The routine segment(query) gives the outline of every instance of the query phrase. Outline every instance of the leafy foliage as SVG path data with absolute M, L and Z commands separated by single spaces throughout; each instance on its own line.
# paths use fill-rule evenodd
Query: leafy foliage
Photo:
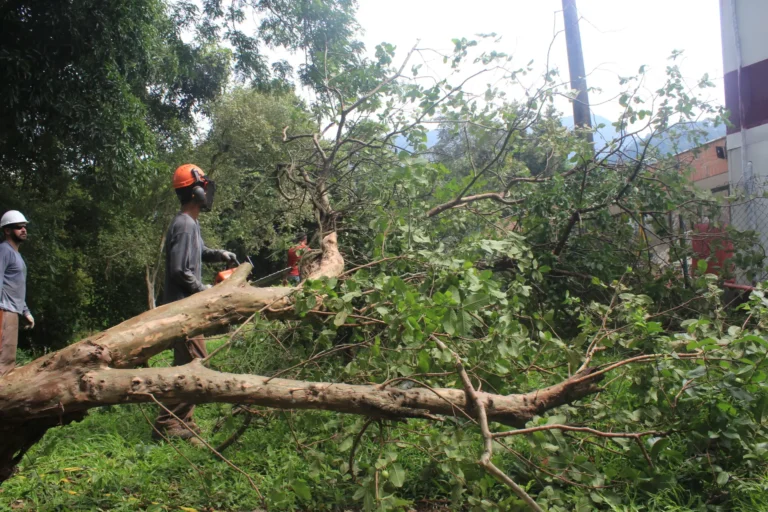
M 109 195 L 121 187 L 103 187 L 98 158 L 82 172 L 61 172 L 57 200 L 39 202 L 30 216 L 52 220 L 42 224 L 40 241 L 30 242 L 31 296 L 50 301 L 41 324 L 77 326 L 71 311 L 83 311 L 84 329 L 105 326 L 144 307 L 144 280 L 157 273 L 162 232 L 173 207 L 165 178 L 179 159 L 200 162 L 222 186 L 217 211 L 203 220 L 209 242 L 274 261 L 284 249 L 286 235 L 310 227 L 321 233 L 337 230 L 350 271 L 343 276 L 307 282 L 296 294 L 294 321 L 258 320 L 231 340 L 233 352 L 222 352 L 210 362 L 217 369 L 320 381 L 361 383 L 398 388 L 465 388 L 456 364 L 457 357 L 475 390 L 506 394 L 539 390 L 576 375 L 604 379 L 599 393 L 538 414 L 526 426 L 493 424 L 494 463 L 550 511 L 763 508 L 768 449 L 765 430 L 768 345 L 764 338 L 768 302 L 760 288 L 748 297 L 725 297 L 720 277 L 689 271 L 688 225 L 720 216 L 722 206 L 707 193 L 692 189 L 670 149 L 682 138 L 699 138 L 691 123 L 705 117 L 722 123 L 723 111 L 702 101 L 698 89 L 689 89 L 672 61 L 664 85 L 644 93 L 644 70 L 623 80 L 616 139 L 596 148 L 560 124 L 554 101 L 568 91 L 555 70 L 547 70 L 536 88 L 522 85 L 531 68 L 480 42 L 457 38 L 443 61 L 453 70 L 480 65 L 475 76 L 494 74 L 496 86 L 476 92 L 470 80 L 421 81 L 417 48 L 398 58 L 392 45 L 382 44 L 370 60 L 353 41 L 352 2 L 206 2 L 197 28 L 213 56 L 226 54 L 215 45 L 226 38 L 235 49 L 236 72 L 251 78 L 265 72 L 257 41 L 308 51 L 301 77 L 318 95 L 305 104 L 282 87 L 235 88 L 218 100 L 202 92 L 211 129 L 195 147 L 174 124 L 142 125 L 162 152 L 143 158 L 134 193 Z M 437 424 L 420 420 L 398 423 L 313 413 L 292 414 L 209 406 L 205 416 L 216 440 L 235 430 L 238 416 L 254 414 L 258 423 L 240 439 L 233 461 L 261 477 L 268 504 L 277 510 L 359 507 L 365 510 L 405 510 L 427 496 L 467 510 L 517 510 L 525 504 L 476 464 L 484 446 L 477 432 L 478 418 L 466 411 Z M 137 411 L 118 408 L 52 434 L 27 460 L 22 475 L 37 486 L 18 478 L 8 489 L 37 507 L 56 483 L 34 472 L 34 460 L 60 467 L 53 445 L 67 431 L 83 442 L 84 433 L 101 428 L 116 452 L 147 472 L 161 470 L 168 477 L 163 498 L 140 480 L 141 497 L 125 489 L 103 464 L 89 474 L 91 490 L 75 486 L 89 507 L 258 506 L 257 497 L 241 477 L 225 477 L 210 468 L 219 467 L 198 452 L 190 456 L 203 473 L 170 458 L 169 446 L 147 446 L 145 435 L 132 432 L 133 449 L 115 438 L 115 424 L 133 421 L 133 432 L 143 429 Z M 737 276 L 761 269 L 765 265 L 752 233 L 732 232 Z M 258 36 L 247 36 L 236 27 L 249 7 L 265 14 Z M 175 15 L 183 27 L 192 25 L 197 7 L 180 3 Z M 198 481 L 196 494 L 186 502 L 174 483 Z M 442 134 L 436 147 L 427 147 L 427 131 L 435 123 Z M 56 505 L 71 506 L 75 499 L 56 492 Z M 171 145 L 157 143 L 164 128 L 173 133 Z M 63 292 L 41 293 L 61 282 L 69 284 Z M 135 100 L 147 109 L 159 105 L 142 96 Z M 150 24 L 167 25 L 166 13 Z M 54 189 L 33 188 L 43 198 Z M 61 139 L 63 148 L 80 147 Z
M 207 1 L 202 10 L 194 4 L 153 0 L 104 4 L 100 2 L 53 3 L 32 0 L 6 3 L 0 10 L 4 28 L 0 38 L 0 64 L 7 78 L 0 87 L 0 203 L 4 209 L 20 209 L 31 219 L 29 244 L 23 249 L 29 268 L 29 303 L 38 320 L 38 329 L 24 335 L 36 348 L 57 347 L 86 332 L 102 329 L 142 312 L 159 295 L 161 239 L 176 205 L 167 178 L 179 162 L 200 160 L 202 166 L 215 154 L 191 148 L 197 120 L 209 113 L 228 82 L 232 69 L 270 90 L 272 75 L 256 51 L 259 42 L 292 50 L 313 48 L 323 38 L 344 45 L 354 29 L 352 2 L 266 3 L 233 2 L 230 7 Z M 254 236 L 252 227 L 210 218 L 208 239 L 247 253 L 273 241 L 275 236 Z M 229 31 L 231 15 L 240 18 L 253 12 L 265 14 L 262 28 L 252 39 L 239 30 Z M 290 97 L 290 70 L 286 68 L 276 89 Z M 233 196 L 226 200 L 226 190 L 221 205 L 239 210 Z M 277 124 L 294 116 L 273 110 Z M 274 153 L 265 157 L 260 171 L 273 166 Z M 227 176 L 236 191 L 243 176 Z M 312 37 L 300 27 L 314 27 Z M 288 226 L 300 223 L 289 215 Z M 192 32 L 200 36 L 187 42 Z M 254 204 L 272 204 L 269 199 Z

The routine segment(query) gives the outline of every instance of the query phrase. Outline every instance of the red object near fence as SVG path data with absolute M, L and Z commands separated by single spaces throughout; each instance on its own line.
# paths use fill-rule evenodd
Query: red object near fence
M 698 262 L 704 259 L 707 263 L 707 268 L 705 273 L 720 275 L 721 271 L 728 265 L 727 260 L 733 256 L 734 252 L 733 244 L 728 238 L 724 228 L 720 227 L 714 227 L 707 223 L 694 224 L 694 232 L 692 236 L 692 249 L 694 253 L 693 260 L 693 271 L 698 272 Z

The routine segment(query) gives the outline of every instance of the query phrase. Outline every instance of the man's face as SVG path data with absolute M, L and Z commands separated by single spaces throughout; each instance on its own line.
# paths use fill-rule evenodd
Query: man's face
M 5 227 L 5 232 L 7 237 L 9 237 L 17 243 L 21 243 L 27 240 L 27 232 L 26 223 L 19 223 L 21 224 L 16 224 Z

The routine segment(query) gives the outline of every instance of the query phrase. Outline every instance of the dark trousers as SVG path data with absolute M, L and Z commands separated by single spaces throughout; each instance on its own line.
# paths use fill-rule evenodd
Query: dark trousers
M 20 316 L 16 313 L 3 310 L 0 310 L 0 377 L 11 371 L 16 365 L 16 356 L 18 340 L 19 320 Z
M 198 336 L 184 341 L 176 342 L 174 346 L 174 358 L 173 362 L 174 366 L 180 366 L 188 363 L 197 358 L 204 358 L 208 356 L 204 336 Z M 182 423 L 162 408 L 155 422 L 155 427 L 161 431 L 185 431 L 186 429 Z M 195 405 L 191 404 L 174 402 L 164 402 L 164 405 L 179 418 L 194 428 L 193 415 Z

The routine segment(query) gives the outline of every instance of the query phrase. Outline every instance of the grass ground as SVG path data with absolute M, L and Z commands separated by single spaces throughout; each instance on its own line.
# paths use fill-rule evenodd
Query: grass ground
M 83 422 L 53 430 L 25 457 L 18 474 L 2 486 L 2 510 L 254 510 L 262 505 L 245 476 L 232 469 L 204 449 L 195 448 L 183 442 L 159 443 L 150 439 L 150 428 L 138 406 L 119 406 L 90 414 Z M 341 477 L 336 481 L 324 473 L 325 463 L 318 449 L 326 451 L 335 444 L 333 440 L 302 449 L 309 453 L 305 456 L 286 430 L 288 415 L 278 414 L 255 422 L 239 442 L 224 452 L 227 457 L 252 477 L 270 504 L 279 509 L 307 508 L 317 511 L 321 503 L 354 506 L 352 483 Z M 207 438 L 215 444 L 224 440 L 234 429 L 221 428 L 220 434 L 210 435 L 222 406 L 199 407 L 198 418 Z M 314 424 L 333 420 L 329 415 L 317 413 Z M 143 411 L 152 419 L 155 413 L 154 407 L 144 406 Z M 305 429 L 301 428 L 295 433 L 300 439 L 308 437 Z M 332 465 L 342 463 L 338 459 L 327 461 Z

